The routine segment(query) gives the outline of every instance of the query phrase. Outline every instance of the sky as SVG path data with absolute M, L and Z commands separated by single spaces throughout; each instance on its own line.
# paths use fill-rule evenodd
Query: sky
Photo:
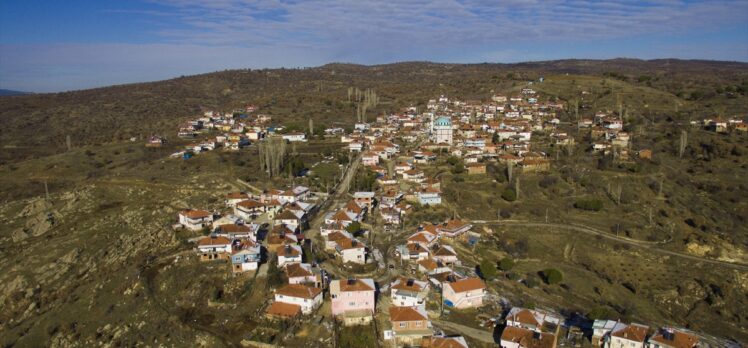
M 377 64 L 416 60 L 453 63 L 514 62 L 575 58 L 602 59 L 622 57 L 647 59 L 670 58 L 748 61 L 748 0 L 659 0 L 645 1 L 623 0 L 602 1 L 582 0 L 435 0 L 329 0 L 134 0 L 122 1 L 67 0 L 63 1 L 1 0 L 0 5 L 0 88 L 34 92 L 55 92 L 163 79 L 228 69 L 246 68 L 309 67 L 334 62 Z

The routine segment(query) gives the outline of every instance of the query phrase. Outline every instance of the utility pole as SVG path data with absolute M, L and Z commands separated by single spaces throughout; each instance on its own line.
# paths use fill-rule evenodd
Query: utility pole
M 48 188 L 48 184 L 46 180 L 44 181 L 45 195 L 47 201 L 50 201 L 50 197 Z

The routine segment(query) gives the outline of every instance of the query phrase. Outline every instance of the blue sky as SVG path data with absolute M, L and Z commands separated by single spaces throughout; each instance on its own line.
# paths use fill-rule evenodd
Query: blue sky
M 376 64 L 413 60 L 463 63 L 531 61 L 570 58 L 674 58 L 748 61 L 748 0 L 687 1 L 679 0 L 630 1 L 548 0 L 509 0 L 499 1 L 453 0 L 436 1 L 416 0 L 383 1 L 330 0 L 183 0 L 113 1 L 69 0 L 64 1 L 4 0 L 0 2 L 0 88 L 39 92 L 52 92 L 162 79 L 226 69 L 318 66 L 330 62 Z

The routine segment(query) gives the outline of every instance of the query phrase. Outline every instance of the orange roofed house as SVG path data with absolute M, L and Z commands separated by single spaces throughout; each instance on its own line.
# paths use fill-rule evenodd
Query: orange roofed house
M 700 339 L 699 337 L 691 333 L 684 331 L 666 327 L 659 330 L 648 340 L 648 348 L 693 348 L 698 346 Z
M 180 212 L 178 217 L 179 219 L 179 223 L 188 229 L 195 231 L 200 230 L 206 227 L 210 226 L 213 220 L 213 214 L 207 211 L 203 210 L 198 210 L 188 209 Z
M 275 302 L 281 302 L 299 306 L 302 314 L 310 314 L 321 305 L 323 301 L 322 290 L 319 288 L 298 284 L 288 284 L 281 287 L 275 291 Z
M 375 309 L 375 299 L 376 285 L 372 279 L 348 279 L 346 280 L 333 280 L 330 284 L 330 293 L 332 305 L 332 315 L 337 317 L 343 321 L 345 325 L 367 324 L 372 320 Z
M 444 303 L 446 306 L 459 309 L 479 307 L 483 305 L 483 299 L 486 289 L 486 285 L 481 279 L 473 277 L 464 279 L 444 282 L 442 284 Z
M 562 318 L 556 314 L 540 310 L 534 310 L 517 307 L 513 307 L 505 317 L 506 322 L 506 326 L 501 336 L 501 346 L 504 348 L 518 348 L 527 347 L 550 348 L 556 347 L 558 333 L 562 322 Z
M 423 338 L 432 335 L 431 324 L 428 318 L 427 312 L 423 306 L 405 307 L 392 306 L 389 310 L 390 319 L 395 341 L 398 346 L 410 346 L 419 344 Z
M 198 242 L 197 250 L 201 261 L 206 261 L 220 259 L 226 259 L 230 257 L 232 250 L 232 241 L 225 237 L 212 235 L 207 237 L 201 238 Z

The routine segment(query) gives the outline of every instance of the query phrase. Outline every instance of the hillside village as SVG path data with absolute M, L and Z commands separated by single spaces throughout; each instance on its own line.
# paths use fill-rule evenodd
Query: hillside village
M 349 160 L 343 165 L 334 189 L 319 190 L 301 185 L 225 193 L 223 210 L 210 211 L 197 207 L 179 212 L 174 228 L 199 232 L 203 237 L 194 237 L 196 257 L 204 262 L 226 262 L 226 272 L 264 276 L 280 273 L 284 282 L 278 284 L 262 310 L 268 319 L 282 322 L 309 321 L 330 315 L 341 326 L 374 325 L 380 345 L 404 347 L 467 347 L 475 332 L 460 330 L 463 324 L 443 322 L 443 314 L 479 309 L 491 311 L 481 319 L 479 330 L 503 348 L 551 348 L 563 346 L 686 348 L 716 345 L 713 340 L 685 328 L 622 322 L 616 318 L 592 321 L 577 315 L 563 315 L 550 308 L 525 308 L 512 305 L 491 287 L 487 274 L 497 271 L 464 261 L 471 247 L 480 242 L 486 230 L 479 222 L 463 219 L 457 210 L 445 221 L 416 221 L 413 229 L 406 222 L 416 207 L 436 207 L 444 203 L 440 178 L 430 169 L 438 159 L 447 159 L 452 172 L 478 176 L 489 174 L 493 163 L 505 164 L 510 182 L 514 173 L 542 173 L 552 168 L 554 155 L 538 150 L 537 142 L 547 142 L 561 150 L 589 143 L 585 151 L 624 162 L 635 158 L 649 160 L 653 155 L 651 149 L 637 147 L 634 136 L 624 131 L 625 115 L 614 111 L 598 111 L 592 119 L 581 118 L 573 124 L 562 123 L 556 115 L 571 105 L 541 95 L 529 85 L 516 95 L 495 95 L 489 100 L 459 100 L 442 95 L 428 101 L 425 111 L 412 106 L 397 113 L 378 116 L 374 122 L 357 122 L 352 129 L 324 128 L 324 139 L 338 139 Z M 317 133 L 310 122 L 308 131 L 286 130 L 253 105 L 227 113 L 211 111 L 180 126 L 177 135 L 192 142 L 171 157 L 187 160 L 205 151 L 220 150 L 238 151 L 278 137 L 288 144 L 310 141 Z M 717 132 L 747 130 L 741 120 L 710 119 L 692 124 Z M 372 173 L 376 180 L 369 190 L 359 191 L 351 187 L 352 177 L 364 177 Z M 370 241 L 387 238 L 393 247 L 379 250 Z M 568 132 L 572 127 L 586 131 L 586 139 L 577 139 Z M 156 136 L 150 138 L 146 146 L 160 146 L 165 140 Z M 519 195 L 518 181 L 508 195 Z

